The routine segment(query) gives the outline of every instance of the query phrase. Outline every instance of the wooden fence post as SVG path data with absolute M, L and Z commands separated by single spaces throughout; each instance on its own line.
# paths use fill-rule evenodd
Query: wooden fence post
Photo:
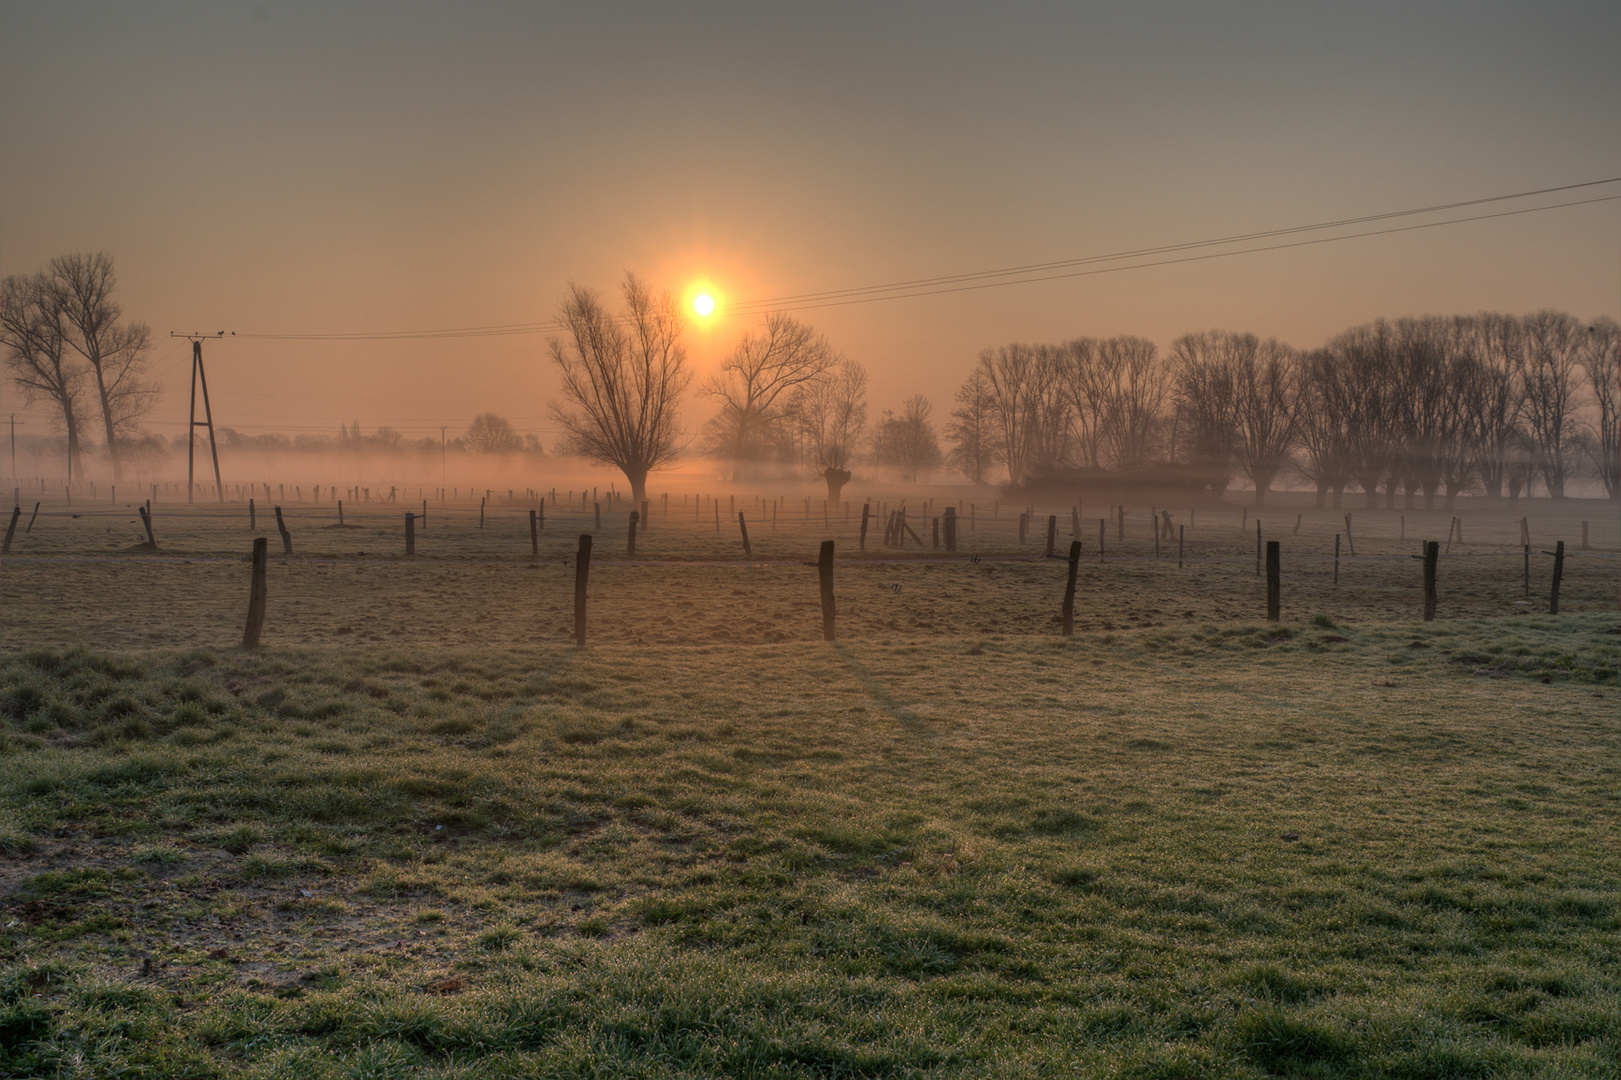
M 37 501 L 30 517 L 30 521 L 25 529 L 25 535 L 30 534 L 40 509 L 41 503 Z
M 1261 576 L 1263 551 L 1262 540 L 1262 522 L 1257 518 L 1256 527 L 1256 576 Z
M 1055 554 L 1057 526 L 1057 515 L 1049 515 L 1044 556 L 1046 558 L 1052 558 Z
M 21 513 L 20 505 L 14 505 L 12 514 L 3 541 L 0 545 L 0 554 L 8 553 L 11 546 L 14 535 Z
M 483 530 L 485 526 L 485 509 L 488 497 L 487 495 L 481 498 L 479 512 L 479 529 Z
M 868 531 L 871 512 L 871 506 L 870 502 L 864 502 L 861 516 L 859 536 L 859 550 L 864 552 L 865 548 L 865 539 Z
M 574 606 L 574 624 L 576 645 L 580 648 L 585 647 L 586 641 L 587 611 L 587 589 L 592 543 L 592 536 L 588 534 L 580 534 L 576 559 Z
M 1557 616 L 1559 608 L 1559 593 L 1562 580 L 1565 551 L 1565 544 L 1562 540 L 1557 542 L 1554 554 L 1554 564 L 1551 584 L 1549 613 Z
M 636 553 L 636 539 L 638 527 L 640 520 L 640 512 L 632 510 L 629 516 L 627 536 L 627 555 L 633 557 Z
M 529 519 L 532 551 L 532 555 L 538 555 L 538 540 L 539 534 L 537 512 L 534 508 L 529 511 Z
M 275 506 L 274 511 L 278 529 L 283 543 L 284 555 L 292 555 L 292 543 L 289 531 L 284 523 L 282 510 L 281 506 Z
M 344 521 L 343 504 L 342 500 L 337 500 L 338 522 L 340 528 L 344 527 Z
M 414 556 L 415 546 L 415 538 L 416 516 L 413 512 L 405 512 L 405 552 L 407 556 Z
M 1423 620 L 1427 622 L 1434 620 L 1437 603 L 1436 574 L 1440 548 L 1439 542 L 1429 541 L 1425 544 L 1423 560 Z
M 1074 620 L 1074 601 L 1077 581 L 1078 569 L 1082 546 L 1080 540 L 1073 540 L 1070 546 L 1068 561 L 1066 586 L 1062 608 L 1062 635 L 1066 637 L 1072 636 Z
M 824 640 L 830 642 L 835 640 L 835 605 L 833 587 L 833 564 L 835 544 L 833 540 L 825 540 L 820 545 L 818 568 Z
M 145 505 L 138 507 L 138 508 L 148 539 L 148 544 L 152 549 L 156 550 L 157 546 L 155 540 L 153 528 L 151 512 Z
M 1267 541 L 1265 554 L 1266 568 L 1267 621 L 1275 622 L 1280 620 L 1281 596 L 1281 558 L 1279 541 Z
M 743 546 L 746 558 L 751 558 L 752 552 L 745 520 L 744 511 L 738 511 L 738 522 Z
M 256 511 L 255 500 L 250 497 L 249 502 L 250 530 L 256 530 Z
M 249 605 L 242 647 L 250 649 L 258 646 L 266 611 L 267 577 L 267 537 L 256 537 L 253 542 Z
M 1351 514 L 1347 513 L 1345 517 L 1346 532 L 1345 534 L 1350 556 L 1355 557 L 1354 540 L 1351 525 Z

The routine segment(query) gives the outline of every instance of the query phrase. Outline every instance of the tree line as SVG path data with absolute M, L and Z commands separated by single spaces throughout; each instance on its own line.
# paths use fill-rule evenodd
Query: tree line
M 1567 313 L 1547 310 L 1521 316 L 1493 313 L 1380 320 L 1346 330 L 1318 349 L 1302 350 L 1248 333 L 1212 332 L 1182 335 L 1162 357 L 1153 343 L 1140 338 L 1078 339 L 1057 345 L 1009 345 L 985 351 L 960 391 L 949 432 L 953 461 L 976 482 L 1000 465 L 1015 486 L 1036 486 L 1107 473 L 1160 477 L 1220 495 L 1238 476 L 1250 481 L 1258 505 L 1281 476 L 1297 477 L 1315 487 L 1318 503 L 1339 506 L 1346 490 L 1360 490 L 1369 506 L 1394 505 L 1399 490 L 1407 505 L 1451 505 L 1462 492 L 1517 497 L 1539 480 L 1550 497 L 1563 498 L 1573 477 L 1596 475 L 1609 497 L 1621 499 L 1621 326 L 1607 317 L 1586 325 Z

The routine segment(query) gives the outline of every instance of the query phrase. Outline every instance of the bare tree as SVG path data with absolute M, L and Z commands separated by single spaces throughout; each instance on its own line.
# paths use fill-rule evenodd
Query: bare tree
M 998 448 L 1012 484 L 1026 483 L 1037 469 L 1062 462 L 1066 451 L 1072 410 L 1060 350 L 1017 343 L 980 352 L 979 369 L 984 375 L 996 423 Z
M 763 459 L 780 437 L 788 396 L 799 386 L 828 374 L 839 359 L 825 337 L 786 314 L 768 315 L 760 332 L 746 335 L 701 389 L 704 394 L 721 399 L 721 411 L 705 425 L 704 450 L 731 459 L 738 474 L 749 464 Z
M 1571 315 L 1546 309 L 1521 319 L 1526 339 L 1521 371 L 1526 429 L 1535 452 L 1537 465 L 1551 498 L 1564 498 L 1577 431 L 1574 419 L 1580 405 L 1581 384 L 1577 372 L 1586 344 L 1587 332 Z
M 806 461 L 819 467 L 821 478 L 826 482 L 829 501 L 837 501 L 844 486 L 852 478 L 847 466 L 860 442 L 866 426 L 866 372 L 858 362 L 841 358 L 835 366 L 819 377 L 802 383 L 792 392 L 787 409 L 790 422 L 800 439 Z
M 930 419 L 933 407 L 923 395 L 914 395 L 906 401 L 899 417 L 888 410 L 875 435 L 874 456 L 878 464 L 899 469 L 905 482 L 916 483 L 944 461 L 935 429 Z
M 982 369 L 976 367 L 956 394 L 958 406 L 951 414 L 952 419 L 946 429 L 946 435 L 954 444 L 947 460 L 976 485 L 985 483 L 998 455 L 997 429 L 994 420 L 994 404 L 987 376 Z
M 466 430 L 464 437 L 466 448 L 479 453 L 509 453 L 523 449 L 523 440 L 513 429 L 509 421 L 493 412 L 486 412 L 475 417 Z
M 8 276 L 0 287 L 0 341 L 8 374 L 27 402 L 49 401 L 65 434 L 69 482 L 82 477 L 83 468 L 79 426 L 84 422 L 84 394 L 87 372 L 84 364 L 69 353 L 66 330 L 55 302 L 50 279 L 46 274 Z
M 145 379 L 151 335 L 146 323 L 121 323 L 122 310 L 112 297 L 117 285 L 111 257 L 104 253 L 64 255 L 52 260 L 49 271 L 50 289 L 62 319 L 71 330 L 66 339 L 89 366 L 99 402 L 107 448 L 115 481 L 122 476 L 121 448 L 124 438 L 134 435 L 139 420 L 155 402 L 159 387 Z
M 1621 499 L 1621 324 L 1610 318 L 1601 318 L 1589 326 L 1582 362 L 1598 412 L 1598 424 L 1585 444 L 1610 499 Z
M 1190 432 L 1189 460 L 1212 491 L 1219 495 L 1227 488 L 1231 476 L 1237 411 L 1231 353 L 1234 336 L 1223 331 L 1183 335 L 1173 343 L 1169 357 L 1174 381 L 1176 405 Z
M 1325 350 L 1316 350 L 1303 358 L 1297 405 L 1297 433 L 1300 445 L 1305 452 L 1302 470 L 1314 483 L 1316 491 L 1315 506 L 1322 508 L 1327 493 L 1332 494 L 1332 508 L 1342 507 L 1342 493 L 1353 474 L 1354 436 L 1349 427 L 1349 411 L 1344 404 L 1345 387 L 1332 355 Z
M 1158 361 L 1156 345 L 1149 340 L 1122 335 L 1099 342 L 1097 354 L 1099 376 L 1102 381 L 1101 407 L 1099 419 L 1104 447 L 1110 463 L 1114 468 L 1128 468 L 1148 464 L 1155 450 L 1165 403 L 1171 390 L 1168 373 Z
M 1482 314 L 1469 319 L 1475 341 L 1474 353 L 1477 360 L 1461 373 L 1460 395 L 1465 411 L 1465 443 L 1474 471 L 1480 477 L 1487 496 L 1500 497 L 1511 472 L 1511 461 L 1523 443 L 1519 420 L 1524 406 L 1519 384 L 1523 338 L 1519 320 L 1511 316 Z
M 673 299 L 667 293 L 655 298 L 644 283 L 628 272 L 622 290 L 628 314 L 621 320 L 610 315 L 594 291 L 572 284 L 559 313 L 569 336 L 549 339 L 550 356 L 561 374 L 564 401 L 551 406 L 552 413 L 565 432 L 569 447 L 590 460 L 620 468 L 630 484 L 633 502 L 644 501 L 648 474 L 673 460 L 681 448 L 677 403 L 692 378 L 680 338 L 682 327 Z
M 1378 485 L 1390 474 L 1396 438 L 1396 402 L 1401 392 L 1396 380 L 1394 331 L 1389 324 L 1381 320 L 1340 333 L 1323 348 L 1324 355 L 1335 370 L 1333 407 L 1341 413 L 1351 438 L 1351 471 L 1365 495 L 1368 508 L 1378 508 Z
M 1262 506 L 1271 484 L 1287 462 L 1296 437 L 1298 359 L 1292 348 L 1273 339 L 1257 342 L 1253 335 L 1240 335 L 1233 368 L 1235 437 L 1233 447 L 1236 460 L 1254 486 L 1256 507 Z

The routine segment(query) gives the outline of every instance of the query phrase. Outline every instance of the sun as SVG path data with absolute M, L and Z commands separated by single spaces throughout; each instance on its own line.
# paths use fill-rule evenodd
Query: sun
M 714 299 L 707 293 L 701 293 L 693 299 L 693 310 L 701 317 L 706 317 L 712 314 L 715 308 Z

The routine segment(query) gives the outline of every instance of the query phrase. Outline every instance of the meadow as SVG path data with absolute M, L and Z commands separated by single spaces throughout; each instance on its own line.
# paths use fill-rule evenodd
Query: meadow
M 531 555 L 525 507 L 431 507 L 413 559 L 402 556 L 401 506 L 363 508 L 337 530 L 332 506 L 289 508 L 295 556 L 273 556 L 264 647 L 238 649 L 247 598 L 245 507 L 157 507 L 155 553 L 127 507 L 57 507 L 14 545 L 0 581 L 0 1073 L 18 1076 L 625 1076 L 1616 1077 L 1621 1056 L 1621 683 L 1616 524 L 1606 507 L 1533 513 L 1533 589 L 1525 591 L 1517 509 L 1473 507 L 1440 570 L 1440 617 L 1419 622 L 1417 542 L 1446 534 L 1450 512 L 1352 510 L 1357 552 L 1330 575 L 1340 513 L 1286 505 L 1262 511 L 1265 535 L 1285 542 L 1284 620 L 1266 623 L 1250 512 L 1199 507 L 1179 570 L 1173 545 L 1155 558 L 1143 506 L 1096 551 L 1096 514 L 1085 521 L 1075 637 L 1057 634 L 1065 562 L 1040 558 L 1044 528 L 1018 544 L 1016 510 L 979 508 L 956 557 L 855 541 L 857 514 L 750 524 L 753 557 L 700 505 L 655 515 L 628 558 L 622 515 L 605 516 L 591 576 L 591 645 L 571 647 L 574 539 L 596 526 L 582 510 L 550 509 L 540 555 Z M 822 642 L 813 555 L 823 535 L 838 541 L 839 641 Z M 1547 614 L 1548 547 L 1569 545 L 1560 615 Z M 1589 516 L 1592 552 L 1576 553 L 1577 524 Z

